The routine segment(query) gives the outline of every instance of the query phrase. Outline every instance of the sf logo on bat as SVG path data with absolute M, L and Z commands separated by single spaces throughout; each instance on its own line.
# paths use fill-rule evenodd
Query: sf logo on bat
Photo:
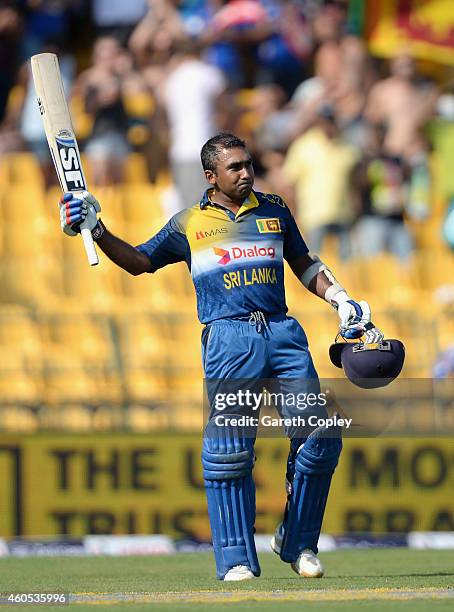
M 85 190 L 86 188 L 84 178 L 82 173 L 79 155 L 73 135 L 67 130 L 61 130 L 56 137 L 56 142 L 58 151 L 58 155 L 61 162 L 67 186 L 69 191 L 80 190 Z

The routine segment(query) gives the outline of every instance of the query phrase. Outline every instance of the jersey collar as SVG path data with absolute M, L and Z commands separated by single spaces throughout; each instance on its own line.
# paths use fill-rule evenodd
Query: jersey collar
M 235 218 L 237 218 L 243 214 L 259 206 L 259 202 L 256 195 L 252 190 L 250 194 L 244 201 L 242 205 L 236 214 Z M 208 206 L 212 206 L 219 207 L 211 201 L 211 197 L 213 194 L 213 189 L 209 188 L 205 192 L 199 204 L 202 210 Z

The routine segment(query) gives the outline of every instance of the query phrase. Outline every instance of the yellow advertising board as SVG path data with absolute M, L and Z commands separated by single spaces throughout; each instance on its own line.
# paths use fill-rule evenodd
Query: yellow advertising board
M 200 436 L 165 433 L 150 435 L 122 434 L 0 436 L 0 536 L 80 535 L 91 534 L 165 533 L 177 538 L 193 537 L 208 539 L 209 533 L 200 461 Z M 338 534 L 354 531 L 454 530 L 453 484 L 454 448 L 452 439 L 369 438 L 346 440 L 338 469 L 335 474 L 323 528 L 324 533 Z M 270 534 L 281 516 L 285 501 L 284 482 L 288 444 L 286 440 L 269 438 L 256 441 L 257 460 L 254 472 L 257 488 L 257 532 Z

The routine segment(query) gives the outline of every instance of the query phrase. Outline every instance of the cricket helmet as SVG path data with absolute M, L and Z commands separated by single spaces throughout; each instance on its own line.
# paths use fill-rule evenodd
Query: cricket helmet
M 382 333 L 375 328 L 370 328 L 361 341 L 355 342 L 336 342 L 330 346 L 329 353 L 331 361 L 335 366 L 343 369 L 348 379 L 357 386 L 370 389 L 386 386 L 398 376 L 402 369 L 405 357 L 405 348 L 402 342 L 396 339 L 384 339 Z

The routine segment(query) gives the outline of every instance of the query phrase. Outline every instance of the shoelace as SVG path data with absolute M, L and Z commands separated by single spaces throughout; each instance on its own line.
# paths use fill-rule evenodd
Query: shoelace
M 263 312 L 259 310 L 250 313 L 249 324 L 252 326 L 256 326 L 258 334 L 259 333 L 261 333 L 262 329 L 267 327 L 267 323 L 266 318 Z

